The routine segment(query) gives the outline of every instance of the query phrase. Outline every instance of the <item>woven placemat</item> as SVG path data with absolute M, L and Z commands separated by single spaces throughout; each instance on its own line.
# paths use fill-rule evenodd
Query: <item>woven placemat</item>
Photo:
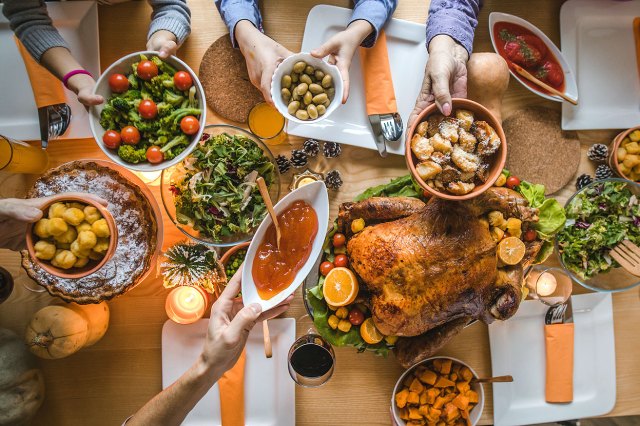
M 247 120 L 250 110 L 257 104 L 263 101 L 262 95 L 252 84 L 249 78 L 244 57 L 239 49 L 234 49 L 231 43 L 229 33 L 214 42 L 204 54 L 199 70 L 199 78 L 204 89 L 208 106 L 221 117 L 244 124 Z
M 546 194 L 555 193 L 571 181 L 578 169 L 581 154 L 579 141 L 575 132 L 568 132 L 561 129 L 561 115 L 559 111 L 536 106 L 518 110 L 504 120 L 503 127 L 507 142 L 507 155 L 506 168 L 522 180 L 545 185 Z

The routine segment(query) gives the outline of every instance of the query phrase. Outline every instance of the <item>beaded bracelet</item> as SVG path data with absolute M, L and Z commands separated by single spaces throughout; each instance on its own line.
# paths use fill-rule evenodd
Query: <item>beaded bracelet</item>
M 71 71 L 64 75 L 63 79 L 62 80 L 63 85 L 68 89 L 69 89 L 68 84 L 68 80 L 72 77 L 79 74 L 84 74 L 88 75 L 93 78 L 92 74 L 86 70 L 82 69 L 77 69 Z

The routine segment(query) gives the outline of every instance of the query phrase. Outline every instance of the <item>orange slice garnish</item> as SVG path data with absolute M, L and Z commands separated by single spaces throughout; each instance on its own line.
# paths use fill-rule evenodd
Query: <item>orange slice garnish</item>
M 356 298 L 359 290 L 356 276 L 352 271 L 344 267 L 337 267 L 332 269 L 326 277 L 323 287 L 323 294 L 326 302 L 333 307 L 338 307 L 345 306 L 353 302 Z
M 376 344 L 382 341 L 384 337 L 378 330 L 375 325 L 372 318 L 368 318 L 361 324 L 360 328 L 360 332 L 361 336 L 366 343 L 371 344 Z
M 499 242 L 498 248 L 498 256 L 501 261 L 507 265 L 515 265 L 519 263 L 523 258 L 525 254 L 526 250 L 525 244 L 517 237 L 508 237 Z

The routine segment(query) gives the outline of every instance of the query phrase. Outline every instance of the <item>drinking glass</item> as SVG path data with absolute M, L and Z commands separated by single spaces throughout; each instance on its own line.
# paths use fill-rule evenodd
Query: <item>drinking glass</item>
M 335 354 L 331 345 L 310 327 L 305 335 L 297 339 L 291 347 L 288 354 L 288 367 L 289 373 L 293 380 L 299 385 L 305 387 L 318 387 L 324 384 L 332 377 L 335 367 Z M 298 321 L 310 317 L 306 315 Z
M 0 171 L 7 172 L 31 174 L 41 174 L 48 168 L 48 156 L 45 150 L 39 147 L 32 146 L 25 142 L 13 139 L 0 134 Z
M 7 300 L 11 294 L 14 287 L 14 283 L 12 275 L 4 268 L 0 267 L 0 304 Z
M 264 142 L 269 145 L 277 145 L 283 142 L 286 136 L 284 129 L 286 122 L 285 118 L 272 106 L 265 102 L 261 102 L 254 106 L 250 111 L 248 119 L 249 130 Z
M 568 300 L 572 293 L 573 282 L 569 276 L 563 269 L 538 265 L 531 268 L 525 277 L 525 284 L 532 298 L 536 299 L 549 306 L 554 306 L 562 304 Z

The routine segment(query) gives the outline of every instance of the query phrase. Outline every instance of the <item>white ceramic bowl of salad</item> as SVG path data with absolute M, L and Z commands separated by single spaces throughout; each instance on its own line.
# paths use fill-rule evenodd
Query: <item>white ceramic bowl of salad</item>
M 126 122 L 122 119 L 116 124 L 107 129 L 101 123 L 101 115 L 112 97 L 119 94 L 112 90 L 112 85 L 120 91 L 126 88 L 133 89 L 132 85 L 117 79 L 110 84 L 110 79 L 116 74 L 126 75 L 129 81 L 134 78 L 140 86 L 143 82 L 133 76 L 133 65 L 141 61 L 141 54 L 152 60 L 159 52 L 143 51 L 127 55 L 116 61 L 103 72 L 97 81 L 93 93 L 102 96 L 106 101 L 102 104 L 91 107 L 89 113 L 90 127 L 98 145 L 110 160 L 126 168 L 142 172 L 151 172 L 163 170 L 182 161 L 196 146 L 202 135 L 206 122 L 206 102 L 203 88 L 194 71 L 184 62 L 173 55 L 162 61 L 177 72 L 187 72 L 188 77 L 181 73 L 180 82 L 186 86 L 191 81 L 190 86 L 183 91 L 177 91 L 175 87 L 159 86 L 153 100 L 158 111 L 156 117 Z M 155 130 L 145 131 L 143 127 L 174 113 L 177 119 L 169 131 L 166 126 L 162 125 L 167 134 L 162 139 Z M 135 139 L 135 132 L 120 132 L 127 124 L 137 124 L 143 131 L 138 131 L 140 142 L 128 148 L 119 155 L 117 146 L 126 146 L 125 138 L 131 144 Z M 153 106 L 146 105 L 148 109 L 140 108 L 139 101 L 135 101 L 138 106 L 131 109 L 136 114 L 153 114 Z M 191 119 L 184 121 L 189 134 L 184 133 L 181 127 L 183 116 L 191 116 L 197 118 L 197 123 Z M 201 111 L 199 115 L 187 113 L 193 106 Z M 111 130 L 116 131 L 120 137 L 119 144 L 113 133 L 104 134 Z M 131 99 L 142 99 L 142 95 L 136 96 L 132 93 Z M 123 157 L 132 160 L 139 160 L 139 162 L 126 161 Z M 158 146 L 147 153 L 150 146 Z M 168 147 L 172 141 L 178 144 Z M 161 66 L 158 74 L 164 73 Z M 148 158 L 154 159 L 155 163 L 150 162 Z M 105 143 L 117 148 L 109 148 Z M 171 79 L 172 83 L 179 79 Z M 150 138 L 156 141 L 150 142 Z M 183 107 L 187 108 L 179 111 Z

